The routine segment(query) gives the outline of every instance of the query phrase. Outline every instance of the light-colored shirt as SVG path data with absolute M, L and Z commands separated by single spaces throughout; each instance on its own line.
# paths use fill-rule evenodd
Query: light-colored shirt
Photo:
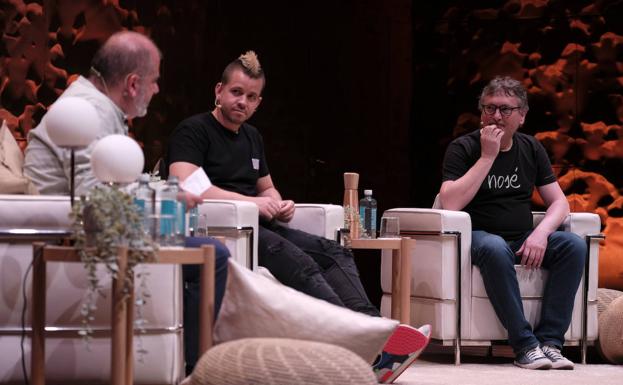
M 34 183 L 40 194 L 51 195 L 68 195 L 70 191 L 71 155 L 70 150 L 58 147 L 49 138 L 46 128 L 46 116 L 44 116 L 39 125 L 28 133 L 28 144 L 25 151 L 24 168 L 24 174 Z M 100 91 L 87 79 L 81 76 L 64 91 L 60 98 L 70 96 L 83 98 L 94 106 L 100 118 L 97 139 L 86 148 L 75 151 L 75 191 L 76 195 L 84 194 L 98 183 L 92 171 L 90 159 L 93 148 L 99 139 L 112 134 L 119 134 L 128 135 L 128 129 L 125 114 L 113 101 Z

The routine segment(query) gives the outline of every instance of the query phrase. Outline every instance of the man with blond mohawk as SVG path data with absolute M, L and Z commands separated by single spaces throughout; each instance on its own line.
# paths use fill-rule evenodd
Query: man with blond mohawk
M 309 295 L 372 316 L 380 316 L 378 309 L 370 302 L 364 290 L 351 252 L 333 241 L 280 225 L 279 222 L 288 222 L 293 218 L 295 207 L 293 200 L 283 200 L 271 178 L 265 156 L 262 136 L 255 127 L 247 123 L 262 101 L 262 92 L 265 85 L 265 75 L 255 52 L 249 51 L 227 65 L 223 72 L 221 80 L 215 87 L 215 106 L 212 111 L 199 114 L 186 119 L 179 124 L 170 138 L 166 161 L 169 173 L 183 181 L 201 166 L 213 184 L 201 196 L 207 199 L 224 199 L 249 201 L 257 204 L 260 218 L 258 243 L 259 265 L 268 268 L 275 277 L 284 284 Z M 400 325 L 386 343 L 381 359 L 375 364 L 375 370 L 380 381 L 386 383 L 393 382 L 414 360 L 428 342 L 431 328 L 427 325 L 419 329 L 406 325 Z

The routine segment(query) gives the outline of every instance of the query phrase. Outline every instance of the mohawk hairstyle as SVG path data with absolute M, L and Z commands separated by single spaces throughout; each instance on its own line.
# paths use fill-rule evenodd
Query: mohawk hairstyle
M 263 72 L 260 63 L 256 54 L 253 50 L 251 50 L 239 56 L 238 60 L 244 68 L 250 72 L 254 77 L 259 77 Z
M 232 72 L 236 69 L 242 70 L 244 74 L 253 79 L 263 79 L 265 84 L 266 81 L 265 76 L 257 55 L 254 51 L 250 50 L 240 56 L 226 66 L 222 74 L 221 81 L 224 85 L 228 83 Z

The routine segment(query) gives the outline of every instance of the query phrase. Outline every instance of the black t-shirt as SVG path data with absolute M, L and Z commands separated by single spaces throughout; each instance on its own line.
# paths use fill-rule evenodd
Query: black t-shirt
M 235 133 L 221 125 L 211 113 L 207 112 L 189 117 L 181 122 L 173 132 L 169 140 L 166 166 L 176 162 L 187 162 L 202 167 L 210 179 L 213 185 L 226 190 L 235 192 L 248 196 L 257 196 L 256 185 L 258 179 L 270 174 L 265 158 L 263 141 L 261 135 L 255 127 L 244 122 L 241 126 L 239 132 Z
M 531 211 L 531 198 L 534 188 L 556 182 L 546 151 L 534 137 L 520 133 L 515 133 L 511 149 L 506 152 L 500 152 L 474 198 L 463 210 L 471 214 L 472 230 L 482 230 L 502 236 L 505 240 L 514 240 L 534 227 Z M 472 167 L 481 156 L 480 131 L 478 130 L 453 140 L 447 149 L 443 165 L 442 181 L 459 179 Z

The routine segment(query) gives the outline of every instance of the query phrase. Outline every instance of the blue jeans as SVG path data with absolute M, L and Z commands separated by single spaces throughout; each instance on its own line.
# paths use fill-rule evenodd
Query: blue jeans
M 200 284 L 200 265 L 183 265 L 183 303 L 184 309 L 183 314 L 184 344 L 186 367 L 186 375 L 191 373 L 198 359 L 199 324 Z M 215 245 L 215 299 L 214 317 L 217 318 L 225 291 L 227 278 L 227 261 L 230 256 L 228 249 L 220 242 L 212 238 L 192 237 L 185 240 L 185 247 L 200 247 L 203 245 Z
M 266 267 L 278 280 L 284 284 L 309 295 L 352 310 L 374 316 L 380 316 L 378 309 L 370 302 L 361 283 L 358 271 L 353 258 L 351 251 L 330 240 L 301 231 L 284 227 L 275 223 L 261 222 L 259 228 L 258 252 L 259 256 L 259 265 Z
M 480 268 L 486 291 L 499 319 L 508 332 L 509 343 L 517 354 L 539 345 L 553 345 L 561 348 L 564 342 L 564 335 L 570 324 L 575 295 L 584 270 L 584 265 L 587 251 L 585 242 L 578 235 L 568 232 L 556 231 L 549 236 L 542 266 L 550 271 L 543 294 L 540 322 L 533 331 L 531 326 L 525 318 L 514 264 L 519 263 L 521 258 L 514 254 L 521 246 L 530 233 L 530 231 L 516 241 L 507 242 L 499 236 L 482 231 L 472 231 L 471 262 Z

